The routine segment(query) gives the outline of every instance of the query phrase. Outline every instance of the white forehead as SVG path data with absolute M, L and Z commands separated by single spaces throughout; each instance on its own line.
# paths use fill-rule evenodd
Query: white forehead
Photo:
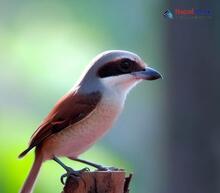
M 132 52 L 123 50 L 107 50 L 109 51 L 105 51 L 97 55 L 95 58 L 98 59 L 106 56 L 106 57 L 110 56 L 108 57 L 117 57 L 115 58 L 119 57 L 123 57 L 121 56 L 127 57 L 140 59 L 140 57 L 136 54 Z
M 129 51 L 119 50 L 109 50 L 104 52 L 103 52 L 99 54 L 92 60 L 91 65 L 93 65 L 95 64 L 97 68 L 109 62 L 120 59 L 125 58 L 135 61 L 140 64 L 142 64 L 142 60 L 138 55 L 134 53 Z

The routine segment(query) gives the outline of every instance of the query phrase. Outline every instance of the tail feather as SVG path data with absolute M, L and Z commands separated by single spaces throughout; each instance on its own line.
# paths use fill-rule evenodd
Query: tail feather
M 27 149 L 20 153 L 18 157 L 19 159 L 24 157 L 24 156 L 32 149 L 28 148 Z
M 26 179 L 26 180 L 23 186 L 20 191 L 20 193 L 31 193 L 35 183 L 37 177 L 43 161 L 42 157 L 39 153 L 38 155 L 36 154 L 34 162 L 27 178 Z

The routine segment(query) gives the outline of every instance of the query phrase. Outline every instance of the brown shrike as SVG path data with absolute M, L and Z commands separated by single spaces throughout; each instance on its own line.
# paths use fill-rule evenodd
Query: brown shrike
M 143 80 L 154 80 L 162 77 L 158 72 L 151 68 L 149 68 L 139 56 L 131 52 L 119 50 L 114 50 L 112 51 L 107 51 L 98 55 L 91 63 L 79 82 L 66 94 L 60 99 L 33 134 L 30 140 L 29 147 L 18 156 L 20 158 L 26 155 L 31 149 L 35 147 L 35 160 L 28 176 L 20 192 L 21 193 L 28 193 L 32 192 L 33 186 L 41 166 L 44 161 L 52 159 L 61 165 L 68 172 L 63 177 L 71 173 L 76 175 L 81 171 L 76 171 L 64 165 L 57 157 L 65 156 L 73 160 L 79 161 L 93 166 L 101 170 L 102 169 L 106 169 L 100 165 L 76 158 L 85 151 L 109 130 L 123 109 L 126 97 L 128 93 L 135 85 Z

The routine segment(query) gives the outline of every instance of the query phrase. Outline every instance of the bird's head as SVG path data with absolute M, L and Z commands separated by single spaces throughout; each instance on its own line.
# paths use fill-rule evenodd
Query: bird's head
M 112 51 L 107 51 L 100 54 L 94 58 L 84 76 L 82 80 L 84 83 L 85 81 L 88 86 L 88 82 L 98 84 L 100 83 L 106 87 L 116 89 L 120 91 L 128 92 L 130 89 L 143 80 L 154 80 L 162 78 L 161 74 L 152 68 L 148 67 L 142 59 L 137 55 L 133 53 L 128 51 L 118 50 L 110 50 Z

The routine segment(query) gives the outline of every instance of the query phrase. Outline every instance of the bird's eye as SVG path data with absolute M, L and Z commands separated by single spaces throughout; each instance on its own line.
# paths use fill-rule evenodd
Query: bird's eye
M 124 60 L 120 62 L 120 70 L 123 72 L 130 72 L 131 70 L 132 65 L 132 61 L 128 60 Z

